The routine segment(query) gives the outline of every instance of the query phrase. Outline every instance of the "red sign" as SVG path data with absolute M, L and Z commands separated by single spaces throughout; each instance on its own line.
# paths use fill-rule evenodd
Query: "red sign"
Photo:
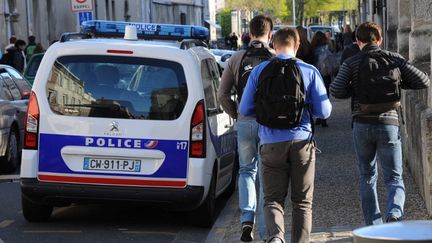
M 79 12 L 88 11 L 92 11 L 93 7 L 92 0 L 71 0 L 71 7 L 73 12 Z

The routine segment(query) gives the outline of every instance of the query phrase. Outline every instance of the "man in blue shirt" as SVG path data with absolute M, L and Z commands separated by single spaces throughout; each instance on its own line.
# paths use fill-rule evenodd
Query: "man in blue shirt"
M 262 171 L 265 207 L 264 214 L 270 242 L 285 242 L 284 235 L 284 203 L 288 188 L 291 181 L 291 198 L 293 206 L 292 218 L 292 242 L 308 242 L 312 225 L 312 207 L 315 167 L 315 144 L 312 140 L 312 130 L 310 117 L 325 119 L 329 117 L 331 112 L 331 107 L 322 78 L 315 67 L 298 60 L 297 64 L 301 72 L 306 92 L 305 107 L 298 127 L 291 129 L 275 129 L 261 125 L 259 127 L 259 135 L 261 143 L 260 152 L 262 163 Z M 295 57 L 300 43 L 297 31 L 292 28 L 285 28 L 278 31 L 274 36 L 273 46 L 277 54 L 276 58 L 287 59 Z M 260 75 L 264 68 L 271 62 L 267 61 L 255 67 L 247 82 L 239 108 L 240 114 L 246 116 L 255 116 L 255 107 L 254 96 L 257 88 Z

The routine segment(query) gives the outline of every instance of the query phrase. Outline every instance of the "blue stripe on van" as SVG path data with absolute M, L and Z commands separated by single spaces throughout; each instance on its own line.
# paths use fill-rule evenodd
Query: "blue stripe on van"
M 113 172 L 108 173 L 80 172 L 75 172 L 69 169 L 63 160 L 61 154 L 61 149 L 66 146 L 106 147 L 136 149 L 154 149 L 164 152 L 166 156 L 165 160 L 159 169 L 153 175 L 137 175 L 141 177 L 154 178 L 170 178 L 183 179 L 187 178 L 189 141 L 185 140 L 166 140 L 144 139 L 129 138 L 109 137 L 79 136 L 44 134 L 40 134 L 39 157 L 39 171 L 41 172 L 89 175 L 106 175 L 137 176 L 134 174 L 120 174 Z

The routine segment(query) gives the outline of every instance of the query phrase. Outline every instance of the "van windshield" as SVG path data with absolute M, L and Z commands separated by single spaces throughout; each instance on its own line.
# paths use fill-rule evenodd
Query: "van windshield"
M 81 55 L 77 56 L 67 56 L 59 57 L 55 62 L 51 70 L 47 84 L 47 97 L 52 111 L 61 115 L 91 117 L 160 120 L 173 120 L 178 118 L 181 114 L 187 99 L 187 87 L 183 67 L 178 63 L 164 60 L 134 57 Z

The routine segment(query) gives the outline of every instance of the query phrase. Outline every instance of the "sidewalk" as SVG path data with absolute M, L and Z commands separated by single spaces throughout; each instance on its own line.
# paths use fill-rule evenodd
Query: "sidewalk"
M 333 109 L 331 117 L 328 121 L 329 128 L 316 127 L 316 137 L 318 148 L 323 152 L 317 155 L 313 215 L 312 242 L 351 242 L 352 230 L 359 227 L 364 226 L 359 197 L 359 179 L 352 140 L 350 109 L 350 100 L 332 100 Z M 239 242 L 240 232 L 238 201 L 237 191 L 232 197 L 210 232 L 206 242 L 222 242 L 226 243 Z M 422 219 L 429 219 L 427 214 L 425 205 L 409 171 L 405 168 L 404 180 L 406 189 L 405 220 Z M 285 213 L 286 239 L 290 239 L 291 217 L 291 202 L 287 200 Z M 386 195 L 381 173 L 378 185 L 380 202 L 383 210 Z M 255 231 L 255 238 L 259 237 Z M 262 242 L 259 238 L 255 242 Z

